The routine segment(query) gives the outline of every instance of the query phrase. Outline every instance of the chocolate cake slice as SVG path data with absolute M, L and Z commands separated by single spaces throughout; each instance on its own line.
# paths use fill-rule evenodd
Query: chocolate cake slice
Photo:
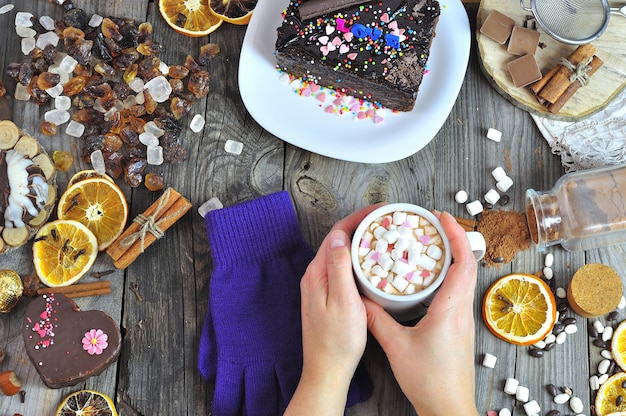
M 277 30 L 276 54 L 278 68 L 292 75 L 358 98 L 362 98 L 394 110 L 409 111 L 413 109 L 430 51 L 440 13 L 440 4 L 435 0 L 373 0 L 357 2 L 353 0 L 292 0 L 283 14 L 283 23 Z

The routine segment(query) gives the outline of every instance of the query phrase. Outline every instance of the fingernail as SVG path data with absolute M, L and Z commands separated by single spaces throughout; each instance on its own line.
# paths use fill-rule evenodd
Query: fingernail
M 340 231 L 335 231 L 331 236 L 330 247 L 331 249 L 341 247 L 345 247 L 347 244 L 346 237 L 344 233 Z
M 453 215 L 446 211 L 445 212 L 444 210 L 443 215 L 446 215 L 450 217 L 455 223 L 458 222 L 456 218 L 456 217 L 453 216 Z

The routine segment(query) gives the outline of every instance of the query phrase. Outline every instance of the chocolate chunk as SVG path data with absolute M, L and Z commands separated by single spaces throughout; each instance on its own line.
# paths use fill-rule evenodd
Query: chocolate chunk
M 364 0 L 310 0 L 305 2 L 302 2 L 298 8 L 299 13 L 302 20 L 307 20 L 324 14 L 333 12 L 354 5 L 364 3 Z

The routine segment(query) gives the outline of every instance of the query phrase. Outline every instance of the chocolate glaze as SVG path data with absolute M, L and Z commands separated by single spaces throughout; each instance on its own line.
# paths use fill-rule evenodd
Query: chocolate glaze
M 278 68 L 297 77 L 302 77 L 321 85 L 401 111 L 409 111 L 413 108 L 430 50 L 440 12 L 440 4 L 434 0 L 390 0 L 366 2 L 308 20 L 301 20 L 298 8 L 302 0 L 292 0 L 285 12 L 283 22 L 277 31 L 276 53 Z M 343 37 L 346 30 L 354 33 L 355 25 L 362 25 L 368 30 L 379 30 L 379 33 L 362 37 L 355 36 L 349 41 Z M 342 42 L 324 56 L 323 46 L 331 43 L 336 38 Z M 392 40 L 400 31 L 405 38 L 397 38 L 397 43 Z M 341 30 L 342 24 L 338 19 L 343 19 L 345 30 Z M 393 36 L 389 42 L 388 35 Z
M 121 348 L 121 334 L 116 324 L 108 315 L 101 311 L 81 311 L 77 305 L 72 300 L 61 294 L 50 294 L 35 298 L 28 305 L 22 327 L 22 332 L 26 351 L 28 355 L 43 381 L 49 388 L 59 388 L 74 385 L 88 378 L 101 372 L 118 358 Z M 92 329 L 101 329 L 108 337 L 108 347 L 99 355 L 91 355 L 83 349 L 82 340 L 85 334 Z M 39 329 L 44 326 L 40 323 L 42 319 L 50 324 L 49 329 L 40 333 L 36 330 L 36 324 L 40 322 Z M 49 320 L 45 319 L 45 311 L 49 311 Z

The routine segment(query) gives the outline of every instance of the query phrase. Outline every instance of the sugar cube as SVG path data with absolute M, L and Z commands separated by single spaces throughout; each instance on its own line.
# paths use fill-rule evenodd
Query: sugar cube
M 204 118 L 199 114 L 195 114 L 190 123 L 189 127 L 193 132 L 197 133 L 201 131 L 204 128 L 205 122 Z
M 501 140 L 502 134 L 503 133 L 498 130 L 493 128 L 489 128 L 487 133 L 487 137 L 488 139 L 496 142 L 500 142 Z

